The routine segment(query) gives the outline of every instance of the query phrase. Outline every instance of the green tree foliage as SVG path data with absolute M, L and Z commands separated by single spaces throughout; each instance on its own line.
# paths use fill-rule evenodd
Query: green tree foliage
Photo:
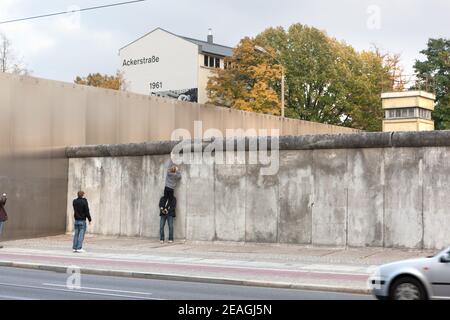
M 113 76 L 99 74 L 101 73 L 90 74 L 86 77 L 81 77 L 77 76 L 74 82 L 77 84 L 90 86 L 103 88 L 107 89 L 118 90 L 125 90 L 125 84 L 123 76 L 119 71 Z
M 281 61 L 286 71 L 286 113 L 288 117 L 331 124 L 342 125 L 370 131 L 380 131 L 383 117 L 380 95 L 391 79 L 389 69 L 384 63 L 386 57 L 377 52 L 358 52 L 350 46 L 331 37 L 316 28 L 295 24 L 287 30 L 280 28 L 269 28 L 254 38 L 246 38 L 241 41 L 229 61 L 233 67 L 226 70 L 220 70 L 209 82 L 210 99 L 212 103 L 223 104 L 233 108 L 241 108 L 243 100 L 246 110 L 275 114 L 279 114 L 281 93 L 280 76 L 281 69 L 275 61 Z M 253 49 L 256 44 L 267 49 L 271 55 L 260 54 Z M 266 102 L 271 107 L 261 107 L 262 102 Z
M 419 80 L 419 86 L 426 89 L 431 86 L 434 90 L 436 94 L 436 108 L 433 114 L 433 117 L 435 121 L 436 129 L 441 130 L 446 130 L 450 129 L 450 39 L 430 39 L 428 43 L 428 47 L 420 53 L 426 56 L 426 60 L 422 61 L 416 61 L 415 66 L 416 74 Z

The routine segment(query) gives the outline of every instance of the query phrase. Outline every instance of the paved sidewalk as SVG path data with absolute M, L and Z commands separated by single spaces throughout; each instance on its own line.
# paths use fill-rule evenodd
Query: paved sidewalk
M 178 243 L 161 245 L 159 241 L 129 238 L 117 238 L 87 235 L 85 245 L 87 252 L 82 254 L 71 252 L 71 235 L 3 242 L 5 248 L 0 250 L 0 266 L 22 267 L 64 272 L 71 266 L 79 267 L 83 273 L 99 274 L 145 278 L 204 282 L 305 289 L 360 293 L 368 293 L 367 280 L 374 266 L 398 260 L 426 256 L 433 252 L 369 248 L 359 249 L 322 248 L 290 245 L 202 243 Z

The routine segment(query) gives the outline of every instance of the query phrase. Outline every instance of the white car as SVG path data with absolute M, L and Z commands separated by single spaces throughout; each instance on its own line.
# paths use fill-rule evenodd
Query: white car
M 427 258 L 408 260 L 387 264 L 380 267 L 375 275 L 370 278 L 370 282 L 373 294 L 380 300 L 417 300 L 440 299 L 450 299 L 450 247 L 433 256 Z

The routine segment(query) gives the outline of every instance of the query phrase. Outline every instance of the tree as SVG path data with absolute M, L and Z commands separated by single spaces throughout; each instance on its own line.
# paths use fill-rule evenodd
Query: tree
M 12 45 L 9 39 L 4 35 L 0 33 L 0 72 L 5 73 L 10 73 L 22 75 L 27 75 L 31 73 L 27 68 L 23 66 L 23 65 L 16 56 L 12 48 Z
M 338 92 L 342 92 L 343 96 L 335 104 L 345 106 L 345 115 L 341 117 L 343 125 L 368 131 L 380 131 L 382 128 L 383 113 L 380 94 L 383 92 L 383 86 L 389 82 L 389 75 L 388 70 L 383 64 L 382 57 L 371 51 L 365 51 L 358 53 L 352 50 L 349 54 L 353 57 L 349 68 L 346 73 L 338 72 L 344 75 L 342 81 L 341 87 L 338 87 Z
M 116 75 L 111 76 L 109 75 L 103 75 L 99 73 L 90 74 L 86 77 L 81 77 L 77 76 L 74 82 L 77 84 L 115 90 L 125 90 L 126 88 L 125 82 L 123 76 L 121 72 L 117 71 Z
M 353 105 L 352 120 L 352 127 L 359 128 L 369 131 L 380 131 L 382 128 L 383 111 L 380 96 L 384 92 L 405 90 L 406 82 L 403 69 L 400 64 L 400 54 L 382 53 L 376 46 L 374 50 L 360 52 L 357 67 L 359 70 L 356 74 L 354 86 L 349 88 L 352 92 L 352 101 Z
M 215 103 L 241 110 L 258 112 L 276 115 L 281 115 L 281 106 L 279 97 L 275 89 L 281 77 L 281 70 L 280 66 L 275 66 L 269 61 L 267 56 L 257 55 L 254 48 L 256 44 L 254 40 L 249 38 L 244 38 L 234 51 L 233 57 L 226 59 L 226 65 L 231 65 L 231 67 L 225 70 L 217 70 L 217 76 L 212 78 L 208 85 L 208 89 L 210 93 L 210 100 Z
M 436 94 L 436 107 L 433 116 L 437 130 L 445 130 L 450 129 L 450 39 L 440 38 L 438 39 L 430 39 L 428 42 L 427 48 L 420 53 L 426 56 L 426 60 L 422 61 L 417 60 L 414 67 L 419 84 L 418 85 L 419 88 L 429 89 L 431 84 Z
M 211 78 L 209 88 L 211 102 L 226 105 L 233 108 L 241 108 L 242 101 L 247 101 L 246 107 L 253 111 L 270 113 L 274 114 L 274 110 L 279 110 L 281 92 L 280 79 L 280 68 L 275 61 L 281 61 L 286 71 L 286 115 L 293 118 L 352 127 L 365 130 L 376 131 L 381 129 L 383 115 L 380 96 L 384 84 L 388 83 L 391 77 L 388 67 L 383 64 L 383 58 L 374 52 L 358 52 L 350 46 L 331 37 L 318 29 L 294 23 L 287 31 L 280 27 L 267 29 L 253 39 L 247 38 L 243 39 L 229 60 L 234 67 L 218 71 L 216 76 Z M 262 55 L 252 50 L 256 44 L 267 49 L 271 55 Z M 265 101 L 266 106 L 259 105 Z
M 405 74 L 403 66 L 401 64 L 401 54 L 395 53 L 384 52 L 375 45 L 373 45 L 373 51 L 378 57 L 382 59 L 382 63 L 385 68 L 389 71 L 389 78 L 385 80 L 382 87 L 384 92 L 389 91 L 402 91 L 407 90 L 407 84 L 411 82 Z

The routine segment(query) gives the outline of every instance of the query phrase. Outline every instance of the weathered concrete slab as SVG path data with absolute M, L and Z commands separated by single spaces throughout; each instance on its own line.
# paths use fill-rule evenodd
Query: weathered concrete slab
M 120 161 L 113 158 L 101 158 L 102 170 L 100 192 L 100 203 L 97 229 L 99 234 L 104 235 L 119 235 L 121 228 L 121 215 L 120 208 L 122 168 Z
M 101 233 L 102 223 L 101 201 L 102 195 L 99 191 L 102 187 L 102 178 L 105 174 L 104 167 L 104 163 L 102 159 L 94 158 L 89 158 L 84 161 L 82 169 L 82 181 L 81 190 L 86 191 L 86 196 L 89 202 L 91 216 L 93 220 L 92 225 L 88 227 L 88 232 L 97 234 Z M 121 210 L 119 207 L 117 209 Z
M 382 247 L 384 234 L 383 222 L 384 184 L 384 149 L 349 149 L 347 155 L 348 162 L 347 167 L 349 181 L 348 186 L 348 246 L 359 246 Z
M 399 248 L 421 248 L 423 244 L 423 150 L 414 148 L 401 148 L 399 149 L 386 149 L 384 161 L 385 163 L 385 216 L 384 220 L 385 228 L 385 246 Z
M 215 240 L 215 216 L 214 189 L 214 165 L 190 165 L 186 167 L 187 183 L 187 210 L 186 233 L 187 240 L 198 241 L 210 241 Z
M 245 198 L 246 182 L 245 176 L 246 170 L 245 165 L 234 165 L 215 165 L 215 238 L 219 241 L 232 241 L 241 242 L 245 241 L 245 236 L 246 196 Z
M 103 169 L 103 161 L 99 158 L 88 158 L 86 159 L 70 159 L 69 164 L 69 178 L 67 198 L 67 231 L 72 233 L 73 229 L 74 216 L 72 202 L 77 196 L 78 191 L 84 191 L 88 200 L 93 223 L 88 227 L 87 233 L 96 234 L 100 233 L 102 216 L 100 212 L 100 203 L 101 193 L 100 193 Z
M 314 185 L 314 178 L 312 168 L 313 157 L 311 152 L 305 151 L 284 151 L 280 153 L 281 164 L 280 162 L 279 181 L 280 214 L 279 225 L 279 243 L 304 244 L 312 244 L 312 201 Z
M 333 245 L 342 246 L 347 244 L 347 234 L 346 232 L 348 223 L 347 216 L 348 188 L 346 176 L 347 170 L 347 150 L 316 150 L 313 152 L 314 174 L 314 203 L 312 213 L 312 243 L 315 245 Z
M 246 191 L 245 195 L 246 201 L 246 242 L 273 243 L 278 241 L 278 228 L 279 206 L 279 181 L 277 175 L 269 176 L 265 176 L 261 175 L 262 166 L 258 165 L 247 165 L 246 180 Z
M 116 159 L 120 162 L 122 174 L 121 181 L 120 206 L 120 236 L 137 237 L 140 235 L 141 223 L 141 216 L 143 213 L 143 201 L 142 192 L 144 180 L 143 163 L 144 161 L 142 157 L 127 157 Z
M 75 199 L 77 192 L 83 188 L 83 182 L 82 180 L 83 176 L 82 169 L 85 163 L 85 159 L 70 159 L 69 163 L 68 172 L 68 183 L 67 190 L 68 188 L 67 199 L 67 208 L 66 231 L 72 233 L 74 225 L 74 216 L 72 200 Z
M 174 223 L 175 232 L 174 233 L 175 239 L 182 240 L 186 240 L 187 234 L 186 235 L 187 221 L 188 212 L 187 209 L 188 195 L 187 193 L 189 180 L 187 176 L 188 176 L 188 167 L 185 165 L 180 165 L 179 168 L 181 172 L 182 177 L 175 191 L 175 195 L 177 199 L 177 210 L 176 208 L 177 216 Z M 163 174 L 165 176 L 165 170 Z
M 158 207 L 160 198 L 163 196 L 165 176 L 165 172 L 164 163 L 168 160 L 169 156 L 147 156 L 143 158 L 143 176 L 142 187 L 140 196 L 142 200 L 140 223 L 141 226 L 140 231 L 140 236 L 150 238 L 159 238 L 159 230 L 160 220 Z
M 429 148 L 424 151 L 424 167 L 423 171 L 424 183 L 423 195 L 424 233 L 424 247 L 432 249 L 442 249 L 450 245 L 450 178 L 450 169 L 449 162 L 450 148 Z

